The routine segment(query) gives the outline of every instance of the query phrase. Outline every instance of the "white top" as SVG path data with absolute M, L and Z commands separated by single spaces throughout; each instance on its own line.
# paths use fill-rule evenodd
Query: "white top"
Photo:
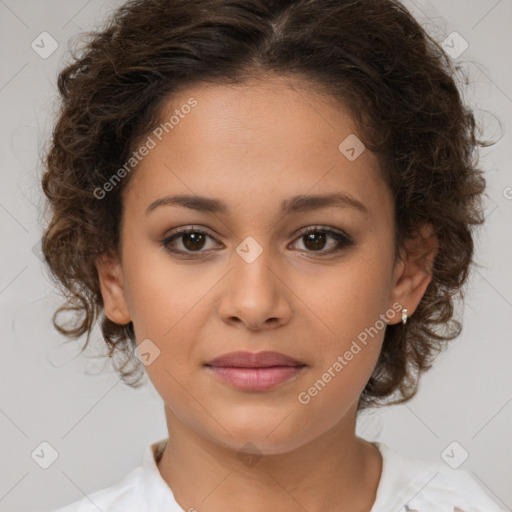
M 372 512 L 505 512 L 494 503 L 473 476 L 465 470 L 454 470 L 442 462 L 429 462 L 399 454 L 381 442 L 373 442 L 383 456 L 382 471 Z M 184 512 L 175 500 L 171 489 L 162 477 L 156 464 L 155 457 L 160 455 L 168 439 L 162 439 L 149 445 L 144 453 L 142 465 L 134 469 L 115 485 L 95 492 L 54 512 L 144 512 Z

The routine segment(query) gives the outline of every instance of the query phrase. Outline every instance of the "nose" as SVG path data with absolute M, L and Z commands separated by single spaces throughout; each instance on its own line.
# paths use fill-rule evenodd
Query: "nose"
M 284 279 L 278 276 L 269 250 L 265 248 L 254 261 L 246 260 L 235 253 L 233 257 L 233 267 L 224 283 L 224 288 L 219 307 L 219 314 L 223 321 L 235 327 L 244 327 L 250 330 L 266 330 L 279 328 L 287 324 L 290 320 L 291 310 L 289 298 L 290 292 Z

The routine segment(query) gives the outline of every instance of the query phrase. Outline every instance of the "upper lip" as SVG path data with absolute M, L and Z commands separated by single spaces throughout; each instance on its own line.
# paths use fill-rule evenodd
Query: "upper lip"
M 214 359 L 205 364 L 208 366 L 226 367 L 261 368 L 277 366 L 305 366 L 305 364 L 279 352 L 270 351 L 266 351 L 255 353 L 241 351 L 224 354 Z

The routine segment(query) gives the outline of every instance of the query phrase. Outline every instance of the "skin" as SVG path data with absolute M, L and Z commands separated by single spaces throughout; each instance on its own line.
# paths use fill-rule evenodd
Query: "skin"
M 161 352 L 145 369 L 164 402 L 169 440 L 158 468 L 182 508 L 213 512 L 229 510 L 260 511 L 369 511 L 374 503 L 383 463 L 377 447 L 355 436 L 357 401 L 377 362 L 384 334 L 384 328 L 307 404 L 298 403 L 298 394 L 309 389 L 362 332 L 388 311 L 388 324 L 401 322 L 400 312 L 391 307 L 399 302 L 412 316 L 431 279 L 429 268 L 436 251 L 435 236 L 405 242 L 410 254 L 395 259 L 392 193 L 382 178 L 377 158 L 368 149 L 351 162 L 337 148 L 348 135 L 358 133 L 348 110 L 297 81 L 271 76 L 233 86 L 202 84 L 191 88 L 169 101 L 161 119 L 168 118 L 192 96 L 198 103 L 138 165 L 124 192 L 121 232 L 121 260 L 105 256 L 96 262 L 107 316 L 120 325 L 133 321 L 137 343 L 149 338 Z M 221 381 L 203 365 L 212 358 L 236 350 L 281 352 L 307 364 L 298 376 L 265 392 L 241 391 Z M 313 195 L 340 192 L 364 204 L 366 213 L 348 204 L 283 215 L 280 209 L 281 201 L 296 195 Z M 208 213 L 173 205 L 159 206 L 146 215 L 150 203 L 169 194 L 192 194 L 220 199 L 228 205 L 229 213 Z M 177 227 L 197 226 L 215 238 L 206 238 L 197 255 L 187 236 L 176 239 L 171 247 L 188 253 L 182 256 L 167 252 L 161 241 Z M 338 243 L 331 237 L 310 244 L 297 230 L 317 225 L 347 233 L 355 243 L 328 254 Z M 245 237 L 254 237 L 263 252 L 250 264 L 235 252 Z M 240 461 L 239 452 L 248 441 L 261 459 L 249 466 Z

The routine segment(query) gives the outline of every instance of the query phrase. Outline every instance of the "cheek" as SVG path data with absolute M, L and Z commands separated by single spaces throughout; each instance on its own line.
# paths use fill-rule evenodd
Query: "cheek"
M 348 258 L 334 268 L 324 274 L 320 280 L 310 282 L 302 277 L 302 286 L 307 287 L 308 292 L 304 294 L 304 301 L 318 320 L 317 325 L 323 339 L 322 346 L 317 348 L 324 352 L 333 352 L 341 350 L 361 333 L 375 325 L 378 320 L 377 327 L 383 330 L 381 315 L 385 314 L 390 306 L 389 302 L 391 295 L 391 270 L 392 262 L 391 257 L 386 258 L 376 252 L 360 250 L 352 257 Z
M 378 360 L 386 328 L 386 312 L 391 319 L 391 313 L 382 306 L 381 290 L 373 280 L 366 288 L 362 286 L 361 279 L 357 279 L 359 286 L 356 290 L 331 292 L 323 310 L 323 317 L 329 325 L 329 331 L 323 328 L 324 335 L 316 337 L 312 353 L 316 354 L 314 367 L 296 397 L 298 404 L 314 417 L 322 418 L 323 425 L 336 424 L 357 401 L 368 381 Z M 345 284 L 350 284 L 348 279 Z
M 316 354 L 314 371 L 308 382 L 314 387 L 302 389 L 306 395 L 304 400 L 320 411 L 329 405 L 335 403 L 342 407 L 347 405 L 359 396 L 371 375 L 379 356 L 386 327 L 386 321 L 391 318 L 394 312 L 389 305 L 391 286 L 390 272 L 392 261 L 390 256 L 388 261 L 371 251 L 360 251 L 356 257 L 348 259 L 329 275 L 329 279 L 324 279 L 306 295 L 306 303 L 316 318 L 315 322 L 318 327 L 317 336 L 313 337 L 312 353 Z
M 131 252 L 125 263 L 125 274 L 126 278 L 125 289 L 128 305 L 137 335 L 137 339 L 148 337 L 153 337 L 164 343 L 171 341 L 176 333 L 188 328 L 193 328 L 194 322 L 190 320 L 201 310 L 201 305 L 204 300 L 206 292 L 213 286 L 218 278 L 198 265 L 179 265 L 171 262 L 170 257 L 163 251 L 139 247 Z
M 198 265 L 179 265 L 170 262 L 169 258 L 164 252 L 145 249 L 139 247 L 130 252 L 130 257 L 125 259 L 126 294 L 137 342 L 149 339 L 156 347 L 149 345 L 157 355 L 153 362 L 145 366 L 148 376 L 167 403 L 190 405 L 190 399 L 179 384 L 191 381 L 195 377 L 202 359 L 197 344 L 208 316 L 212 310 L 212 295 L 207 293 L 223 276 Z
M 354 355 L 352 360 L 341 363 L 335 359 L 329 365 L 317 370 L 306 387 L 300 390 L 296 397 L 298 411 L 301 417 L 311 420 L 310 428 L 319 432 L 327 430 L 335 425 L 353 409 L 357 408 L 357 402 L 374 368 L 378 355 L 378 351 L 362 348 L 360 352 Z

